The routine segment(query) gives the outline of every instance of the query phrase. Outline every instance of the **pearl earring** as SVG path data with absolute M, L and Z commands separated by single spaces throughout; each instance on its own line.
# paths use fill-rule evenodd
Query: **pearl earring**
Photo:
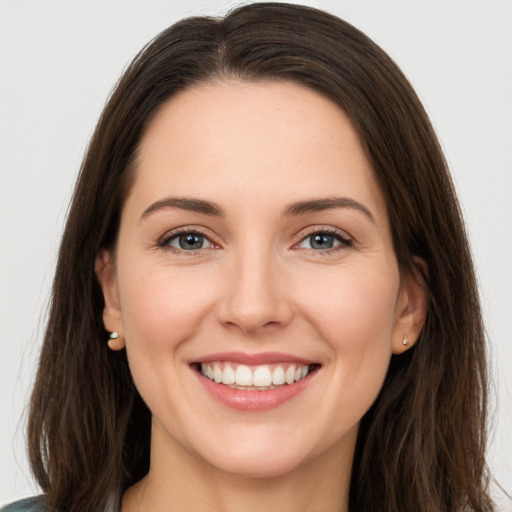
M 405 334 L 404 333 L 402 342 L 403 346 L 408 346 L 408 336 L 409 335 Z
M 112 332 L 109 334 L 108 345 L 110 349 L 115 351 L 120 350 L 124 347 L 124 343 L 120 336 L 118 332 Z

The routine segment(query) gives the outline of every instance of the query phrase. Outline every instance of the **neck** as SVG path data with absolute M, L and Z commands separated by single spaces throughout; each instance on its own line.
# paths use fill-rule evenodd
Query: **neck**
M 349 441 L 346 437 L 339 446 L 335 446 L 328 452 L 285 473 L 266 477 L 242 476 L 222 471 L 199 459 L 175 443 L 172 450 L 163 449 L 161 443 L 156 443 L 154 434 L 152 440 L 151 467 L 147 476 L 128 490 L 123 497 L 122 512 L 149 512 L 167 510 L 179 511 L 192 510 L 199 512 L 259 512 L 273 510 L 284 512 L 348 512 L 348 495 L 357 428 L 353 429 Z

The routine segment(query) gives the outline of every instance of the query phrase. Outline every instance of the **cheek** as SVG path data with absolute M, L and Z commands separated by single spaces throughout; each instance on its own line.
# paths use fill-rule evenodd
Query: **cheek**
M 391 355 L 391 337 L 393 324 L 395 295 L 384 288 L 379 289 L 362 287 L 360 280 L 354 287 L 347 286 L 328 302 L 323 302 L 324 310 L 316 312 L 318 320 L 317 327 L 330 348 L 332 357 L 325 370 L 332 385 L 327 387 L 318 414 L 325 416 L 334 427 L 325 440 L 326 445 L 343 437 L 348 430 L 357 425 L 375 401 L 383 385 L 389 366 Z
M 328 269 L 323 275 L 312 276 L 306 280 L 302 277 L 301 286 L 296 288 L 293 292 L 298 299 L 301 308 L 308 319 L 312 323 L 329 338 L 334 347 L 345 345 L 363 348 L 368 343 L 384 339 L 389 343 L 391 334 L 396 318 L 396 305 L 400 284 L 398 268 L 387 262 L 378 265 L 367 264 L 363 263 L 349 267 Z
M 167 411 L 170 403 L 172 411 L 184 408 L 181 395 L 172 391 L 180 388 L 182 378 L 183 350 L 196 335 L 199 326 L 203 323 L 212 302 L 211 287 L 204 284 L 206 276 L 187 271 L 175 272 L 167 266 L 152 267 L 140 261 L 135 265 L 119 266 L 118 278 L 122 285 L 119 290 L 127 355 L 132 376 L 139 392 L 152 411 Z
M 166 348 L 192 336 L 204 313 L 206 306 L 211 303 L 210 288 L 205 280 L 192 272 L 171 272 L 169 268 L 154 270 L 146 268 L 142 273 L 135 268 L 131 273 L 128 267 L 130 278 L 120 276 L 120 281 L 125 284 L 120 290 L 121 308 L 127 344 L 145 344 L 155 350 L 159 348 Z
M 366 271 L 362 268 L 354 268 L 331 276 L 329 288 L 321 294 L 303 294 L 301 307 L 309 321 L 327 344 L 332 355 L 327 369 L 338 383 L 338 389 L 350 389 L 351 393 L 345 394 L 346 401 L 352 398 L 354 403 L 360 402 L 365 408 L 369 407 L 380 390 L 388 368 L 392 349 L 391 341 L 396 319 L 396 304 L 400 283 L 398 269 L 388 265 L 380 272 Z

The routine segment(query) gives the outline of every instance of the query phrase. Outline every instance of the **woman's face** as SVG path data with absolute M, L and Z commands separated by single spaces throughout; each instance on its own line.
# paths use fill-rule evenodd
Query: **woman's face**
M 196 463 L 247 476 L 278 476 L 329 457 L 350 461 L 360 420 L 378 394 L 386 374 L 391 354 L 406 350 L 402 343 L 405 332 L 413 344 L 422 321 L 417 283 L 400 277 L 393 248 L 386 206 L 358 137 L 344 113 L 328 99 L 292 83 L 251 83 L 217 82 L 188 89 L 165 103 L 145 133 L 140 150 L 134 184 L 124 206 L 115 256 L 100 255 L 97 266 L 106 301 L 104 320 L 107 330 L 118 331 L 125 342 L 134 383 L 153 414 L 152 456 L 156 459 L 170 453 L 177 460 L 192 456 Z

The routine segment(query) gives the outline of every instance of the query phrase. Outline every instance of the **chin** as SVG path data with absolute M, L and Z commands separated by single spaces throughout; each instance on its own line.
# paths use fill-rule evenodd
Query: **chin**
M 306 461 L 297 454 L 283 453 L 274 453 L 273 455 L 263 454 L 258 455 L 253 453 L 249 456 L 240 455 L 231 457 L 214 458 L 216 459 L 209 461 L 212 466 L 223 473 L 242 478 L 255 479 L 264 479 L 279 478 L 295 472 L 305 465 Z
M 329 449 L 329 442 L 324 446 L 322 442 L 314 439 L 314 433 L 310 427 L 300 435 L 300 426 L 295 428 L 295 432 L 288 430 L 275 430 L 271 429 L 267 428 L 252 429 L 252 435 L 248 434 L 246 430 L 240 435 L 232 431 L 228 431 L 226 436 L 217 437 L 217 443 L 208 443 L 195 446 L 196 454 L 211 467 L 215 468 L 223 473 L 234 475 L 239 477 L 257 479 L 279 478 L 303 469 L 324 458 L 326 453 Z

